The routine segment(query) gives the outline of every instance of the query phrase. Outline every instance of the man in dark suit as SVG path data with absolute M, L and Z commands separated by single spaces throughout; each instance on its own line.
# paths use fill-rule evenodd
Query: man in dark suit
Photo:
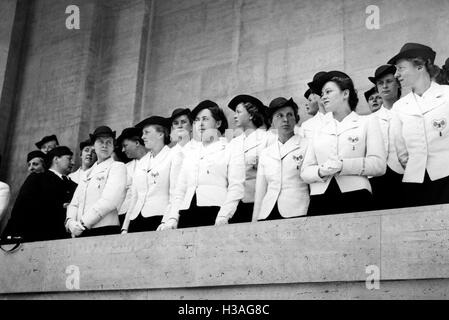
M 74 182 L 67 178 L 67 174 L 71 172 L 73 165 L 72 153 L 69 148 L 63 146 L 59 146 L 48 152 L 46 160 L 49 170 L 42 173 L 34 173 L 30 174 L 22 186 L 12 211 L 11 218 L 5 231 L 3 236 L 22 236 L 25 242 L 41 241 L 68 238 L 68 234 L 65 228 L 64 223 L 66 215 L 66 208 L 72 197 L 77 185 Z

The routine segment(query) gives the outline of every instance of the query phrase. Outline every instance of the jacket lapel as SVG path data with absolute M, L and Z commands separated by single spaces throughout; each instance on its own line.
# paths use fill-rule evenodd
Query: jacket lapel
M 354 112 L 351 112 L 344 120 L 337 125 L 337 135 L 340 135 L 347 131 L 358 127 L 359 125 L 358 121 L 360 116 Z
M 151 158 L 151 161 L 149 161 L 149 164 L 146 171 L 148 172 L 152 170 L 156 165 L 164 161 L 170 151 L 170 149 L 168 146 L 164 146 L 164 147 L 156 156 Z
M 113 162 L 114 161 L 111 156 L 108 160 L 101 162 L 103 163 L 98 164 L 98 162 L 95 163 L 90 170 L 86 173 L 85 178 L 88 181 L 92 179 L 95 176 L 106 171 L 109 167 L 112 161 Z
M 287 141 L 283 153 L 281 153 L 281 159 L 283 159 L 289 154 L 294 151 L 299 149 L 301 147 L 300 144 L 300 140 L 299 136 L 296 135 Z
M 280 161 L 281 159 L 278 140 L 277 140 L 269 146 L 267 148 L 266 154 L 270 157 L 276 160 Z
M 417 116 L 422 116 L 422 114 L 416 101 L 413 92 L 411 92 L 403 98 L 403 103 L 400 109 L 400 113 L 401 112 L 408 115 Z
M 430 87 L 424 94 L 426 98 L 426 104 L 421 106 L 423 114 L 428 112 L 436 108 L 445 102 L 443 93 L 441 89 L 440 85 L 436 84 L 437 83 L 432 82 Z
M 248 151 L 257 147 L 262 143 L 263 136 L 260 131 L 262 130 L 258 129 L 257 129 L 248 136 L 244 141 L 244 152 L 248 152 Z

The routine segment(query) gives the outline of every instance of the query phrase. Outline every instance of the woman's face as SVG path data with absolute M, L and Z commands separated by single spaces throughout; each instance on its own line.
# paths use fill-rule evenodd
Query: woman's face
M 187 115 L 181 115 L 173 120 L 172 125 L 172 130 L 185 130 L 190 132 L 192 130 L 192 126 L 189 119 Z
M 413 88 L 417 82 L 423 70 L 424 66 L 417 67 L 411 62 L 405 59 L 402 59 L 397 62 L 396 66 L 397 70 L 395 76 L 398 80 L 403 88 L 408 87 Z
M 236 108 L 234 115 L 234 119 L 235 121 L 236 127 L 244 129 L 248 128 L 250 126 L 252 119 L 246 108 L 244 107 L 244 103 L 240 103 Z
M 308 100 L 305 105 L 306 113 L 313 116 L 318 112 L 319 108 L 319 102 L 321 98 L 316 94 L 312 93 L 311 93 L 308 98 Z
M 95 140 L 94 147 L 98 160 L 102 161 L 107 159 L 111 157 L 112 153 L 114 150 L 114 141 L 112 137 L 104 137 L 100 136 Z
M 293 108 L 289 106 L 278 109 L 273 115 L 272 122 L 272 128 L 277 129 L 279 134 L 289 134 L 295 131 L 294 130 L 294 129 L 296 122 L 295 114 Z
M 152 149 L 156 146 L 157 142 L 163 139 L 163 133 L 156 130 L 155 126 L 151 125 L 144 127 L 143 132 L 142 138 L 144 142 L 147 149 Z
M 206 131 L 207 130 L 218 130 L 221 124 L 221 121 L 216 121 L 213 117 L 211 111 L 208 109 L 202 109 L 197 115 L 195 119 L 194 125 L 196 130 L 200 135 L 201 137 Z
M 349 96 L 349 90 L 344 90 L 342 91 L 336 83 L 332 81 L 328 81 L 324 86 L 322 90 L 322 99 L 324 107 L 326 112 L 335 112 L 344 106 L 344 103 L 348 100 Z
M 399 99 L 398 94 L 399 86 L 400 86 L 397 80 L 394 76 L 394 74 L 387 74 L 382 77 L 376 82 L 377 88 L 377 90 L 382 98 L 383 99 L 388 100 Z
M 383 101 L 381 95 L 378 93 L 373 93 L 368 99 L 368 104 L 371 111 L 373 113 L 379 110 L 381 107 L 383 103 Z
M 85 146 L 81 152 L 81 159 L 82 163 L 88 167 L 91 167 L 96 160 L 97 162 L 97 157 L 94 148 L 94 146 Z

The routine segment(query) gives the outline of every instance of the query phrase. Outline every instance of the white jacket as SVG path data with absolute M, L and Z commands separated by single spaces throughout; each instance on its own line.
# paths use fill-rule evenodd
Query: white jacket
M 245 169 L 244 196 L 241 202 L 248 203 L 254 203 L 256 180 L 258 163 L 262 152 L 267 146 L 277 141 L 275 136 L 269 131 L 262 129 L 258 129 L 248 135 L 242 134 L 235 138 L 230 143 L 236 148 L 240 148 L 243 150 L 245 165 Z
M 197 206 L 221 206 L 217 216 L 230 219 L 235 212 L 238 204 L 244 195 L 244 187 L 245 173 L 244 158 L 240 148 L 236 148 L 233 144 L 228 144 L 225 139 L 221 138 L 217 141 L 205 147 L 202 143 L 195 143 L 195 145 L 186 156 L 182 163 L 182 167 L 177 182 L 174 199 L 170 212 L 164 219 L 165 222 L 170 218 L 178 220 L 179 216 L 179 210 L 184 210 L 188 209 L 196 192 Z
M 319 166 L 324 163 L 329 159 L 342 159 L 343 165 L 341 172 L 335 176 L 336 181 L 341 191 L 344 192 L 366 189 L 371 192 L 371 186 L 367 176 L 380 176 L 385 174 L 386 170 L 386 152 L 380 128 L 377 119 L 371 116 L 360 116 L 353 111 L 340 122 L 334 119 L 332 113 L 326 113 L 323 126 L 317 132 L 314 136 L 311 143 L 308 148 L 302 170 L 301 176 L 305 182 L 310 183 L 311 195 L 323 194 L 326 191 L 331 180 L 329 176 L 325 181 L 318 174 Z
M 282 216 L 287 218 L 306 215 L 310 200 L 308 186 L 300 177 L 301 168 L 304 158 L 307 146 L 307 140 L 295 135 L 281 147 L 278 141 L 272 144 L 262 151 L 257 172 L 255 199 L 253 215 L 253 221 L 262 220 L 268 217 L 277 201 L 279 212 Z
M 323 121 L 325 116 L 322 112 L 317 112 L 317 114 L 311 118 L 303 122 L 300 127 L 298 133 L 300 137 L 304 138 L 311 139 L 317 130 L 323 125 Z
M 173 156 L 176 154 L 166 145 L 154 158 L 150 152 L 141 159 L 136 169 L 131 189 L 131 197 L 130 204 L 126 219 L 124 224 L 123 229 L 128 229 L 129 221 L 134 220 L 138 217 L 139 213 L 146 218 L 154 216 L 165 216 L 170 210 L 170 204 L 173 197 L 176 181 L 174 175 Z
M 132 194 L 131 190 L 131 186 L 133 182 L 133 179 L 136 168 L 139 161 L 140 160 L 134 159 L 132 160 L 126 164 L 127 171 L 127 175 L 126 192 L 125 198 L 118 212 L 119 215 L 126 214 L 129 208 L 130 203 Z
M 97 161 L 79 183 L 71 202 L 68 207 L 67 212 L 67 220 L 72 219 L 78 221 L 82 218 L 85 225 L 89 228 L 96 228 L 106 226 L 119 226 L 118 211 L 125 197 L 127 173 L 125 164 L 115 161 L 111 158 L 98 164 Z
M 0 225 L 1 227 L 1 223 L 4 216 L 8 207 L 9 202 L 10 198 L 10 189 L 8 185 L 2 182 L 0 182 Z M 0 231 L 1 233 L 1 229 Z
M 439 85 L 432 81 L 430 88 L 420 97 L 416 95 L 412 92 L 399 100 L 393 105 L 393 116 L 392 129 L 395 140 L 398 156 L 401 163 L 405 168 L 403 182 L 423 183 L 424 179 L 425 173 L 427 171 L 432 181 L 449 176 L 449 167 L 448 163 L 449 155 L 449 86 L 445 85 Z
M 387 151 L 387 166 L 394 171 L 399 174 L 403 174 L 404 170 L 402 166 L 399 161 L 395 143 L 393 133 L 391 129 L 392 111 L 387 109 L 382 106 L 379 110 L 371 115 L 372 116 L 378 119 L 384 143 L 385 150 Z

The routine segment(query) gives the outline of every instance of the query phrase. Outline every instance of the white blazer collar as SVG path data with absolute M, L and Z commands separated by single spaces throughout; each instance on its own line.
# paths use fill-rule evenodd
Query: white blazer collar
M 340 122 L 334 119 L 333 114 L 330 112 L 326 114 L 324 118 L 324 122 L 323 131 L 329 134 L 339 135 L 351 129 L 358 127 L 358 123 L 360 116 L 353 111 L 348 115 Z
M 257 129 L 245 138 L 244 139 L 244 152 L 246 152 L 260 145 L 263 141 L 263 139 L 266 135 L 266 131 L 262 129 Z
M 99 173 L 106 171 L 115 160 L 111 157 L 110 158 L 104 161 L 99 164 L 96 161 L 95 163 L 90 170 L 86 172 L 86 177 L 88 181 L 92 176 L 93 176 Z

